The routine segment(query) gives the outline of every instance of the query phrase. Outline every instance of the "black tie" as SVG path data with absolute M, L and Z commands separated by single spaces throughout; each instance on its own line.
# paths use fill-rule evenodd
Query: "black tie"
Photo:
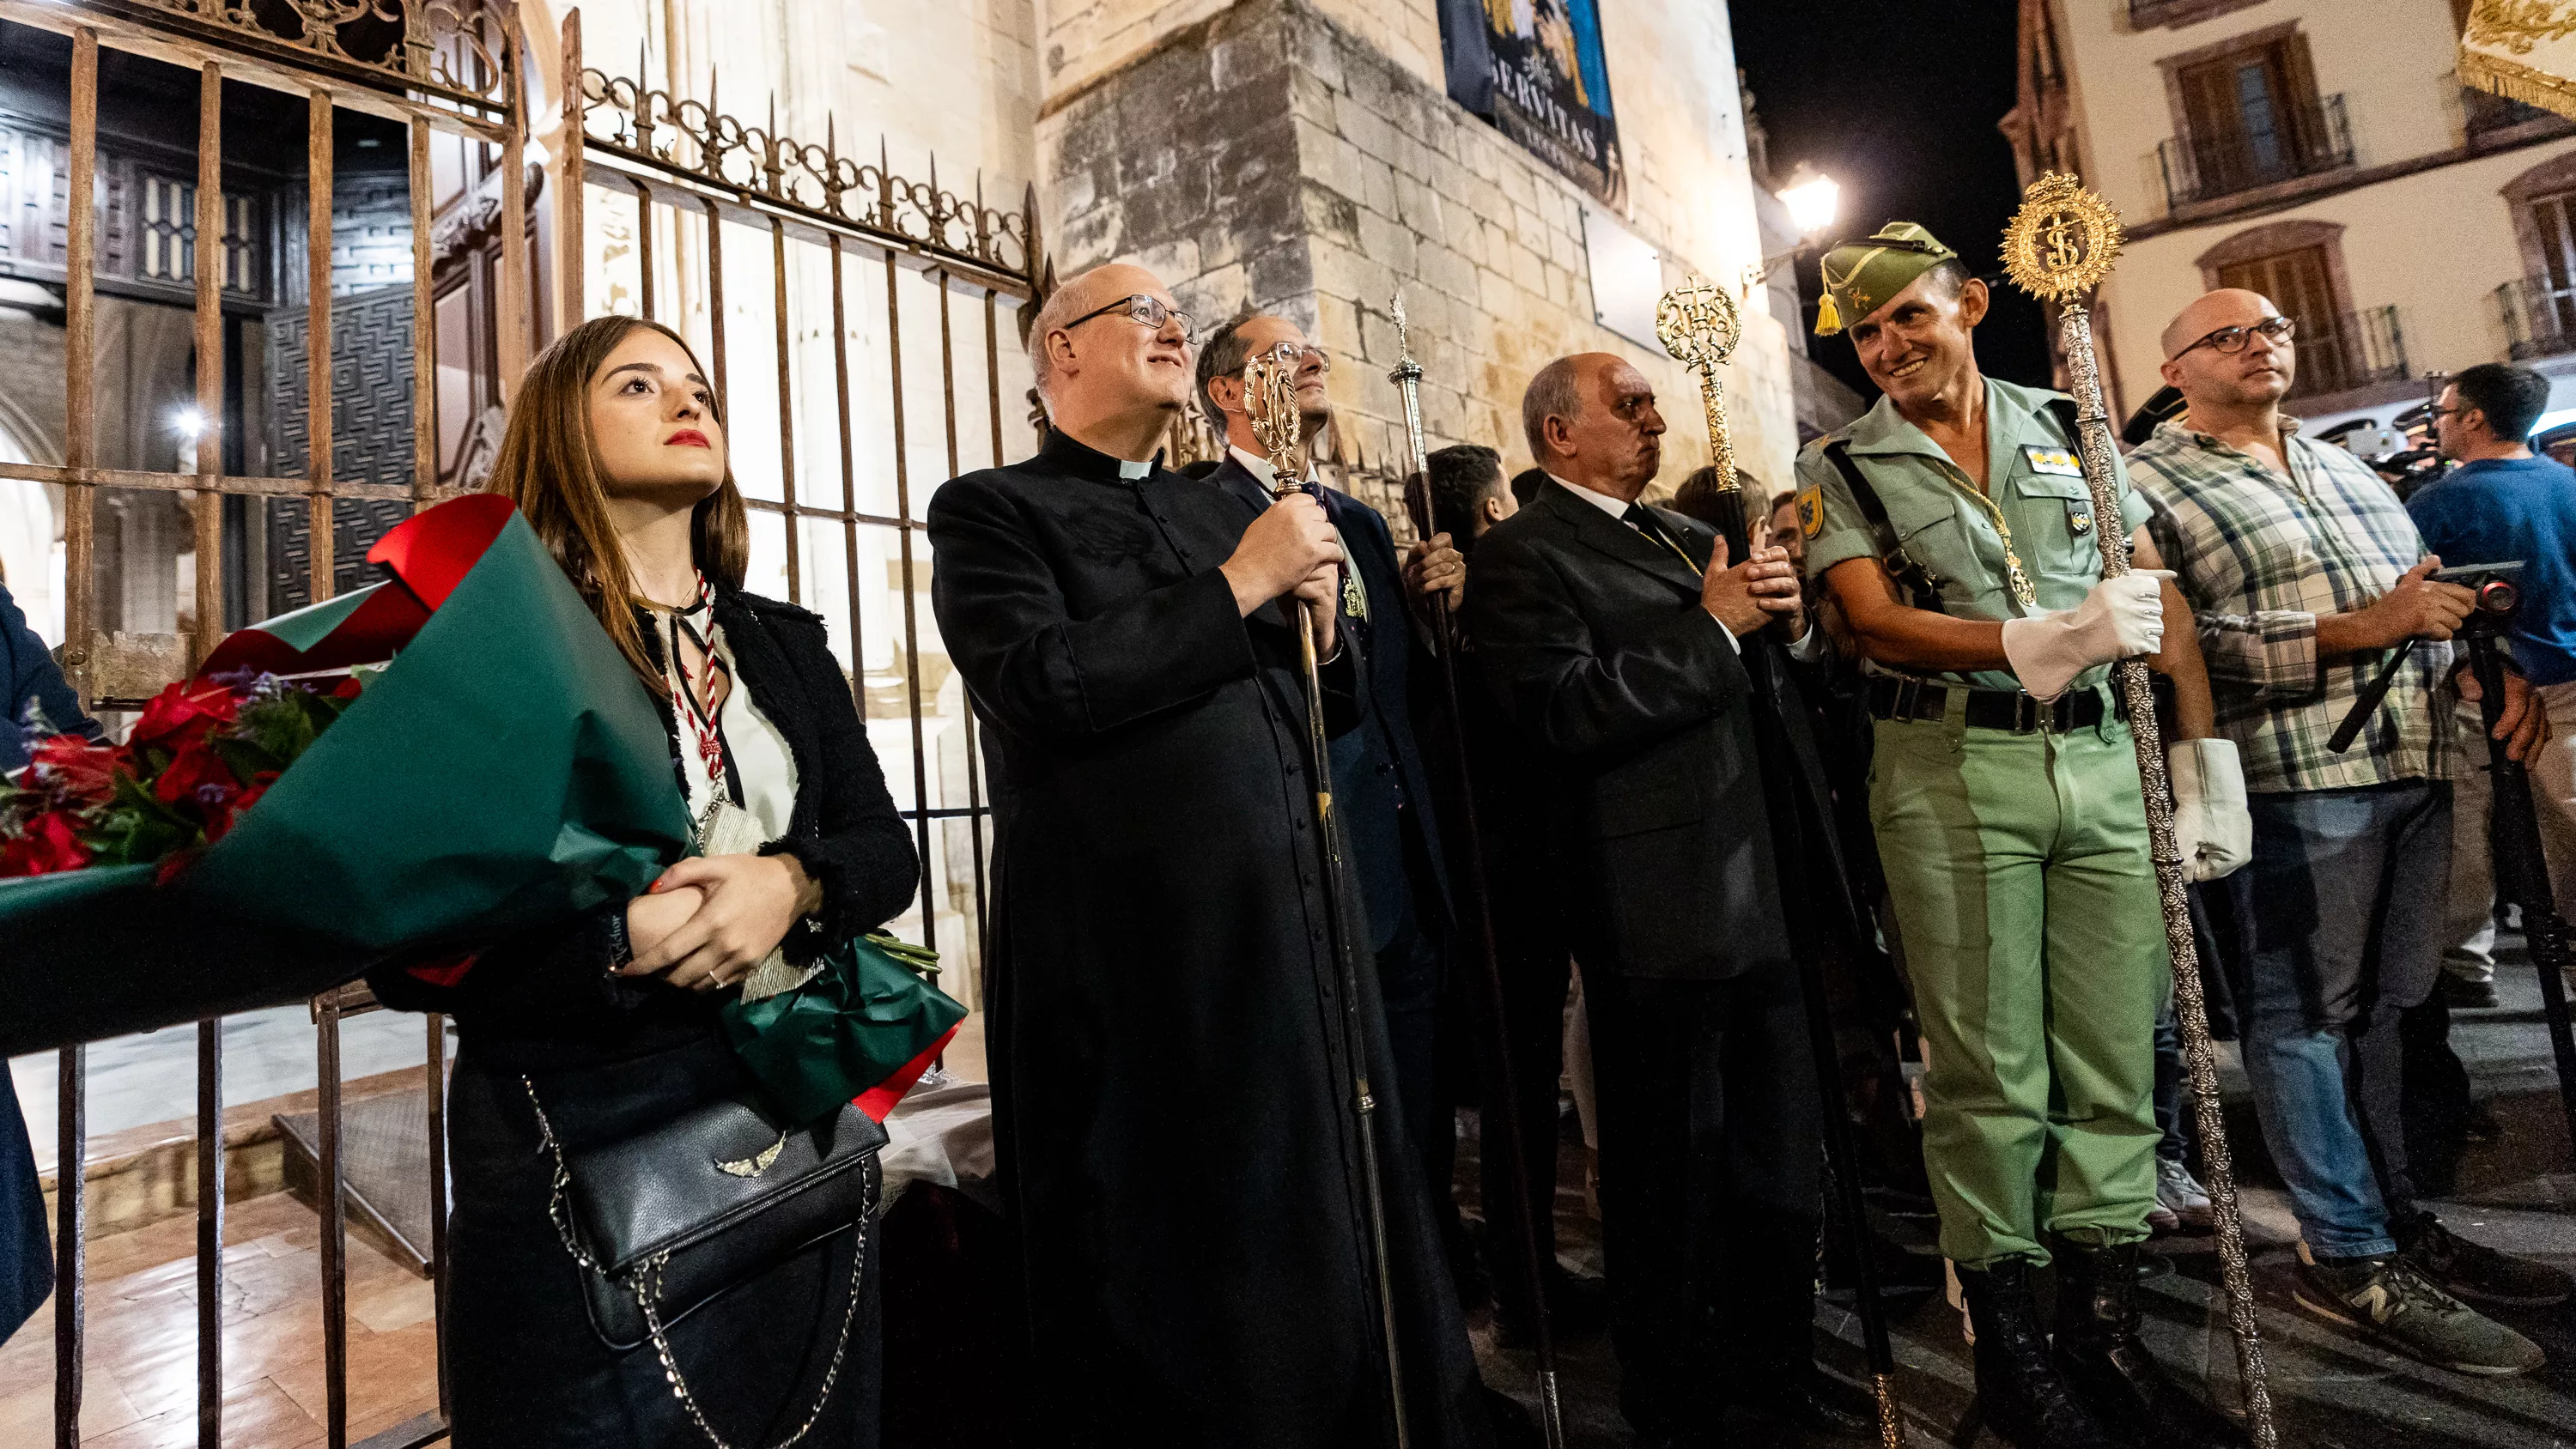
M 1640 503 L 1631 502 L 1621 516 L 1623 521 L 1650 540 L 1662 545 L 1678 557 L 1686 566 L 1696 570 L 1698 566 L 1692 561 L 1686 551 L 1673 540 L 1650 511 Z

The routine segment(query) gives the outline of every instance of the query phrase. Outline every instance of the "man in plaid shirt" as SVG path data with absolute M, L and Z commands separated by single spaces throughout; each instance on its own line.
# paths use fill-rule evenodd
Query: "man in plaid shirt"
M 2263 1127 L 2302 1230 L 2295 1298 L 2309 1312 L 2356 1327 L 2417 1358 L 2466 1373 L 2526 1373 L 2544 1360 L 2532 1341 L 2462 1304 L 2454 1294 L 2510 1303 L 2555 1303 L 2570 1292 L 2567 1275 L 2456 1238 L 2415 1201 L 2400 1119 L 2400 1014 L 2428 998 L 2439 972 L 2451 842 L 2452 635 L 2473 604 L 2469 589 L 2440 581 L 2405 508 L 2378 475 L 2344 449 L 2307 441 L 2278 407 L 2295 377 L 2294 325 L 2260 294 L 2230 288 L 2199 298 L 2165 330 L 2162 375 L 2188 406 L 2128 458 L 2129 474 L 2153 507 L 2148 529 L 2198 622 L 2220 733 L 2238 744 L 2254 827 L 2253 862 L 2233 880 L 2246 946 L 2237 967 L 2243 1055 Z M 2352 748 L 2337 754 L 2327 740 L 2396 645 L 2421 641 Z M 2547 728 L 2515 676 L 2499 733 L 2520 759 Z

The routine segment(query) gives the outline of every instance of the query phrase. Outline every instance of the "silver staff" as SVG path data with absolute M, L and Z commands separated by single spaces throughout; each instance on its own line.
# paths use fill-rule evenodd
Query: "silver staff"
M 1340 849 L 1318 659 L 1310 613 L 1290 603 L 1289 614 L 1299 641 L 1308 733 L 1306 763 L 1315 797 L 1316 830 L 1337 988 L 1341 992 L 1352 1077 L 1352 1104 L 1357 1127 L 1395 1449 L 1410 1449 L 1393 1292 L 1388 1261 L 1385 1197 L 1373 1123 L 1377 1102 L 1370 1084 L 1366 1034 L 1359 1016 L 1360 996 L 1353 953 L 1357 948 L 1349 914 L 1346 867 Z M 1306 463 L 1296 391 L 1296 351 L 1284 346 L 1248 358 L 1243 374 L 1247 415 L 1255 436 L 1273 466 L 1273 497 L 1280 500 L 1304 490 Z M 1312 605 L 1315 613 L 1334 605 Z
M 1448 713 L 1450 755 L 1455 762 L 1466 858 L 1470 922 L 1483 972 L 1487 1011 L 1491 1028 L 1491 1066 L 1498 1082 L 1499 1124 L 1505 1147 L 1497 1166 L 1514 1186 L 1515 1223 L 1531 1297 L 1532 1326 L 1547 1449 L 1563 1449 L 1564 1441 L 1556 1354 L 1536 1225 L 1527 1201 L 1528 1162 L 1518 1097 L 1504 1022 L 1505 1001 L 1495 943 L 1480 824 L 1476 812 L 1459 699 L 1454 632 L 1446 593 L 1431 595 L 1432 630 Z M 1410 457 L 1404 501 L 1418 539 L 1433 538 L 1436 529 L 1419 395 L 1423 370 L 1410 354 L 1406 312 L 1400 291 L 1390 305 L 1398 337 L 1399 361 L 1390 374 L 1403 401 Z
M 2277 1438 L 2250 1282 L 2241 1215 L 2221 1109 L 2215 1053 L 2210 1036 L 2181 854 L 2176 844 L 2164 755 L 2144 660 L 2131 657 L 2112 668 L 2132 728 L 2172 964 L 2179 1029 L 2215 1215 L 2220 1262 L 2249 1423 L 2257 1449 L 2274 1449 Z M 2106 579 L 2129 572 L 2113 473 L 2114 445 L 2103 396 L 2087 298 L 2108 274 L 2122 242 L 2122 227 L 2114 208 L 2067 175 L 2051 172 L 2032 183 L 2004 235 L 2003 258 L 2014 285 L 2058 307 L 2061 342 L 2078 411 L 2078 454 L 2100 526 L 2096 531 Z

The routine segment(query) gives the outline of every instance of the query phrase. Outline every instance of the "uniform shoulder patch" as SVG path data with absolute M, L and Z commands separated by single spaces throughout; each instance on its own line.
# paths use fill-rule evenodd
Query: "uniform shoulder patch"
M 1820 536 L 1825 518 L 1820 487 L 1811 486 L 1797 491 L 1794 502 L 1795 512 L 1804 538 L 1812 542 Z
M 2081 477 L 2083 473 L 2081 461 L 2076 454 L 2063 450 L 2056 450 L 2034 445 L 2024 445 L 2023 450 L 2027 460 L 2034 472 L 2048 475 Z

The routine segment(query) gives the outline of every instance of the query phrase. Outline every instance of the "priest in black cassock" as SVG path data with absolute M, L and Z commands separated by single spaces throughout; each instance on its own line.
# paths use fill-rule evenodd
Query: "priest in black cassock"
M 1029 1442 L 1053 1445 L 1350 1446 L 1393 1442 L 1352 1087 L 1354 1050 L 1379 1082 L 1391 1076 L 1370 961 L 1359 956 L 1359 1041 L 1339 994 L 1309 775 L 1294 595 L 1329 602 L 1340 584 L 1332 525 L 1310 497 L 1287 500 L 1246 526 L 1237 500 L 1159 467 L 1154 450 L 1193 384 L 1188 326 L 1151 272 L 1111 265 L 1068 280 L 1042 306 L 1029 345 L 1052 430 L 1035 459 L 950 480 L 929 505 L 937 623 L 985 728 L 998 844 L 986 998 L 1000 1176 L 1018 1231 L 1028 1327 L 1023 1383 Z M 1489 1442 L 1475 1374 L 1417 1167 L 1390 1112 L 1376 1116 L 1410 1442 L 1455 1447 Z M 1350 665 L 1328 607 L 1314 612 L 1332 732 L 1356 723 Z

